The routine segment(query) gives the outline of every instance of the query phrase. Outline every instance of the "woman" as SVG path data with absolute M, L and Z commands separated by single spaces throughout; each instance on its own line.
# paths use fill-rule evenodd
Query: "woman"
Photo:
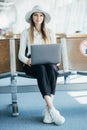
M 30 46 L 34 44 L 45 44 L 56 43 L 56 39 L 54 34 L 48 29 L 46 27 L 46 23 L 48 23 L 49 22 L 51 18 L 49 14 L 43 10 L 40 6 L 36 5 L 38 6 L 33 7 L 33 9 L 26 14 L 25 18 L 28 23 L 30 23 L 30 25 L 29 29 L 24 30 L 21 36 L 20 41 L 19 57 L 20 61 L 21 61 L 25 64 L 24 66 L 24 70 L 27 74 L 31 75 L 30 74 L 34 76 L 37 80 L 40 92 L 41 92 L 42 96 L 46 103 L 46 105 L 43 122 L 46 123 L 54 123 L 58 125 L 60 125 L 64 123 L 65 119 L 54 106 L 53 104 L 53 100 L 55 93 L 57 77 L 57 72 L 55 70 L 55 66 L 56 68 L 57 70 L 57 66 L 51 65 L 53 64 L 39 65 L 31 65 L 31 53 Z M 27 56 L 25 55 L 26 51 L 26 48 L 28 48 L 28 51 Z

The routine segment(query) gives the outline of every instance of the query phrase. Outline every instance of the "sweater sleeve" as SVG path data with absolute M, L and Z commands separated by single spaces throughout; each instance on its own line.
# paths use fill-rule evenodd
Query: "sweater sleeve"
M 20 40 L 20 46 L 19 50 L 18 57 L 20 61 L 26 64 L 28 59 L 25 55 L 26 51 L 27 43 L 27 32 L 28 31 L 24 30 L 21 35 Z

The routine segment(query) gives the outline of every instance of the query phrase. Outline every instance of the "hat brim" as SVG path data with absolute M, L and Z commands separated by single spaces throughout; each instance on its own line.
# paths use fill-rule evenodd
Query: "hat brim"
M 45 15 L 45 19 L 46 23 L 49 23 L 51 19 L 51 18 L 50 14 L 42 10 L 34 10 L 27 12 L 27 14 L 25 15 L 25 19 L 29 24 L 31 20 L 31 15 L 36 12 L 40 12 L 44 14 Z

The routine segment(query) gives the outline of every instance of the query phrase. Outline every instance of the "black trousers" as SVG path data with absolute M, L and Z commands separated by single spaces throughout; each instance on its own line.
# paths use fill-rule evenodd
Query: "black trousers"
M 52 64 L 47 64 L 45 65 L 32 65 L 31 67 L 27 65 L 23 65 L 25 66 L 23 67 L 26 74 L 31 75 L 32 75 L 36 78 L 38 83 L 39 89 L 43 97 L 46 95 L 51 95 L 51 94 L 55 95 L 56 84 L 58 73 L 58 69 L 56 65 Z

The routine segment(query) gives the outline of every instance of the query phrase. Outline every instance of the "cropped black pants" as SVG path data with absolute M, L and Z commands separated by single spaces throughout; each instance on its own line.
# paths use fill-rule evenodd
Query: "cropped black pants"
M 45 94 L 46 95 L 51 95 L 51 94 L 55 95 L 56 84 L 58 73 L 58 69 L 56 65 L 52 64 L 48 64 L 44 65 L 32 65 L 31 67 L 27 65 L 24 65 L 24 69 L 25 73 L 29 75 L 33 75 L 33 78 L 34 76 L 37 80 L 37 84 L 38 82 L 39 89 L 44 99 Z

